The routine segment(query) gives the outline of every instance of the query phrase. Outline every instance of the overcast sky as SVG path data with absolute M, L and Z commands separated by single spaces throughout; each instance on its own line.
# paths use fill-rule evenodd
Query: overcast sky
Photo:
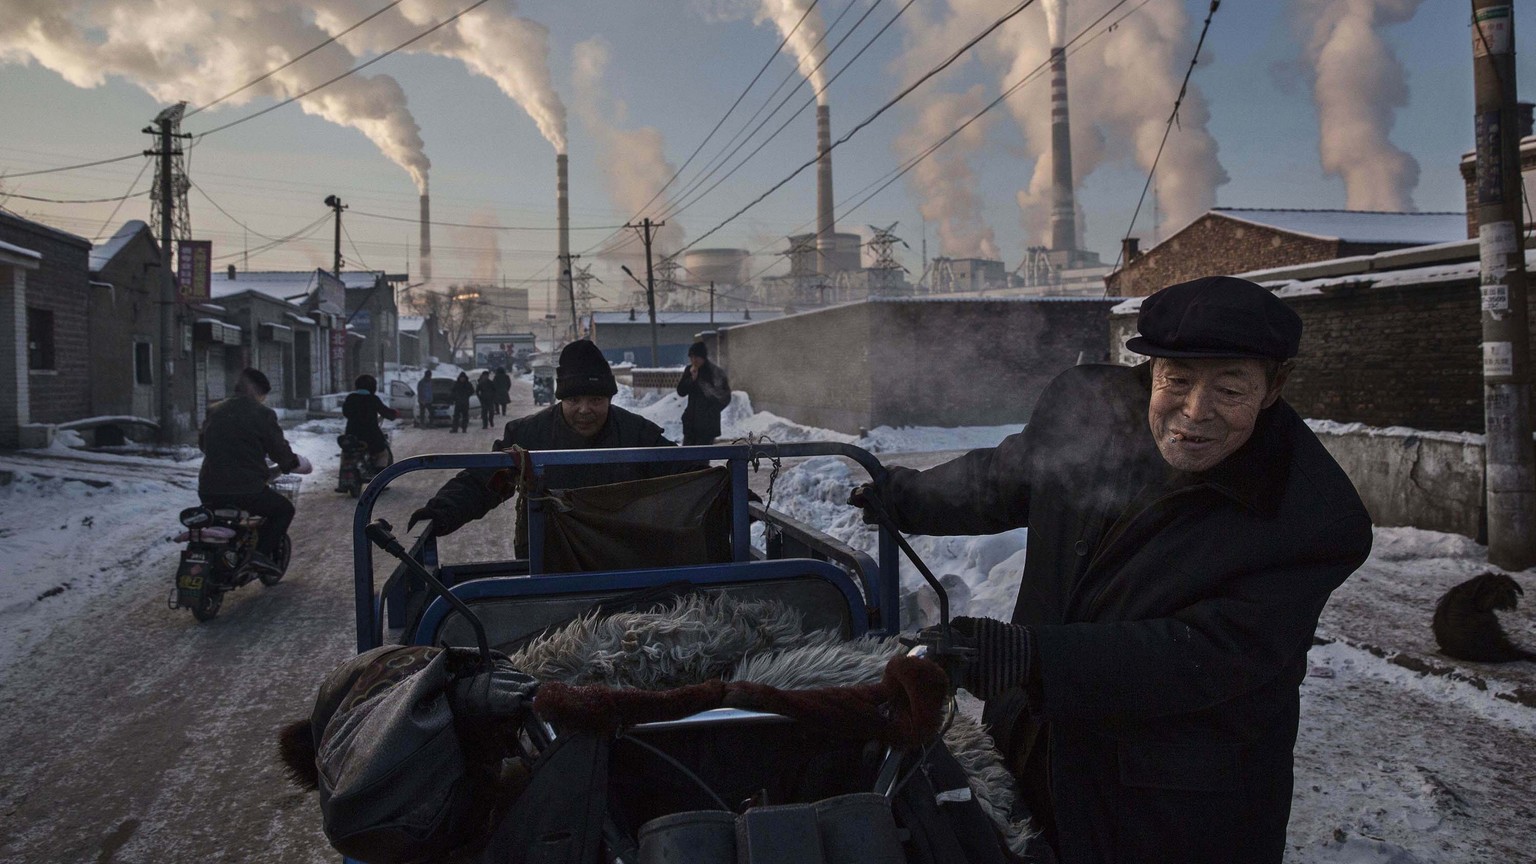
M 586 253 L 617 303 L 624 278 L 592 249 L 625 222 L 706 136 L 782 40 L 770 13 L 798 15 L 808 0 L 529 0 L 515 5 L 492 0 L 425 53 L 395 53 L 333 88 L 328 105 L 290 105 L 196 142 L 188 171 L 200 188 L 256 233 L 282 238 L 324 216 L 323 198 L 336 193 L 351 207 L 343 250 L 349 266 L 418 273 L 415 222 L 417 207 L 417 173 L 429 162 L 433 215 L 437 221 L 550 229 L 554 220 L 554 108 L 566 111 L 574 228 L 573 251 Z M 1217 13 L 1192 80 L 1193 94 L 1159 164 L 1160 228 L 1147 204 L 1133 231 L 1145 245 L 1210 204 L 1249 207 L 1463 210 L 1457 158 L 1472 142 L 1471 5 L 1463 0 L 1228 0 Z M 309 3 L 162 0 L 149 20 L 134 0 L 0 0 L 1 174 L 134 154 L 152 143 L 141 131 L 169 98 L 204 103 L 385 5 L 385 0 Z M 1085 246 L 1113 261 L 1146 177 L 1146 167 L 1210 3 L 1156 0 L 1126 2 L 1103 24 L 1088 26 L 1119 0 L 1069 0 L 1060 32 L 1083 47 L 1068 63 Z M 1028 245 L 1047 242 L 1035 174 L 1047 117 L 1048 81 L 1041 75 L 915 170 L 839 219 L 849 231 L 899 221 L 904 265 L 918 272 L 926 211 L 929 255 L 995 250 L 1012 270 Z M 864 199 L 870 187 L 1032 69 L 1050 46 L 1047 17 L 1038 3 L 834 151 L 839 211 Z M 918 0 L 826 89 L 836 138 L 1014 5 L 984 0 Z M 145 159 L 0 182 L 3 207 L 88 238 L 104 237 L 126 218 L 148 219 L 147 198 L 112 204 L 47 204 L 10 196 L 74 199 L 123 195 Z M 528 283 L 539 315 L 556 250 L 553 231 L 490 231 L 440 226 L 433 233 L 436 283 L 488 277 Z M 737 173 L 672 217 L 668 243 L 691 243 L 814 155 L 814 120 L 808 108 Z M 811 168 L 699 245 L 751 248 L 758 271 L 769 266 L 784 234 L 813 225 L 816 172 Z M 468 4 L 469 0 L 410 0 L 289 70 L 291 84 L 366 60 Z M 906 0 L 826 0 L 806 20 L 829 25 L 826 50 L 868 14 L 821 70 L 829 78 L 904 7 Z M 794 94 L 770 131 L 813 94 L 786 49 L 681 179 L 685 185 L 787 76 Z M 264 244 L 193 190 L 189 197 L 194 235 L 212 240 L 221 265 Z M 311 236 L 250 255 L 249 269 L 298 269 L 331 265 L 328 222 Z M 275 79 L 186 120 L 185 131 L 201 133 L 277 102 Z M 364 132 L 345 118 L 397 97 L 389 129 Z M 1536 10 L 1524 5 L 1515 40 L 1530 55 Z M 1516 77 L 1524 98 L 1536 98 L 1536 73 L 1528 60 Z M 241 6 L 269 8 L 260 23 L 238 18 Z M 24 26 L 36 13 L 56 16 L 50 28 Z

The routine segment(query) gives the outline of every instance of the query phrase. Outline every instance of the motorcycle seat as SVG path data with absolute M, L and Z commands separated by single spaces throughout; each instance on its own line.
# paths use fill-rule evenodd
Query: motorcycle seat
M 227 528 L 238 527 L 255 527 L 264 523 L 265 518 L 240 509 L 232 508 L 221 508 L 213 510 L 213 514 L 220 524 Z
M 213 526 L 211 527 L 185 530 L 175 537 L 174 542 L 202 541 L 213 542 L 227 542 L 235 538 L 237 532 L 232 528 L 221 526 Z

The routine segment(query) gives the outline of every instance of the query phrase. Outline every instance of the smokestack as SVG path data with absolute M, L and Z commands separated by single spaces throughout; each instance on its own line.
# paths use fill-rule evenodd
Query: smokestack
M 817 170 L 818 185 L 817 202 L 817 232 L 818 272 L 823 275 L 829 275 L 832 271 L 835 227 L 833 212 L 833 194 L 829 108 L 824 104 L 817 107 L 817 143 L 819 156 Z
M 571 263 L 569 241 L 568 193 L 568 156 L 564 153 L 557 153 L 557 211 L 558 273 L 557 322 L 571 321 L 573 339 L 577 332 L 570 274 Z
M 429 195 L 425 191 L 420 197 L 420 269 L 422 282 L 430 282 L 431 278 L 430 210 L 429 203 Z
M 1076 249 L 1075 224 L 1075 212 L 1066 72 L 1066 57 L 1064 47 L 1053 47 L 1050 54 L 1051 80 L 1052 160 L 1053 188 L 1051 222 L 1051 251 L 1067 251 Z

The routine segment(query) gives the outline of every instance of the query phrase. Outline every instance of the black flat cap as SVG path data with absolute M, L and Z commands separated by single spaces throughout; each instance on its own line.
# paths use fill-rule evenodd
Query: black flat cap
M 1143 300 L 1137 326 L 1140 335 L 1127 340 L 1127 349 L 1146 356 L 1181 358 L 1252 358 L 1286 360 L 1296 356 L 1302 331 L 1302 320 L 1293 310 L 1266 288 L 1247 280 L 1226 276 L 1212 276 L 1170 286 Z

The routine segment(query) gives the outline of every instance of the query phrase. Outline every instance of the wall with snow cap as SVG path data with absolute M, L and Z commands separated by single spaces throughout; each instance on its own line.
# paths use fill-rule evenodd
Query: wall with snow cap
M 1482 436 L 1471 433 L 1436 433 L 1401 427 L 1383 428 L 1314 420 L 1308 423 L 1353 482 L 1377 526 L 1404 526 L 1460 534 L 1485 543 L 1484 449 Z

